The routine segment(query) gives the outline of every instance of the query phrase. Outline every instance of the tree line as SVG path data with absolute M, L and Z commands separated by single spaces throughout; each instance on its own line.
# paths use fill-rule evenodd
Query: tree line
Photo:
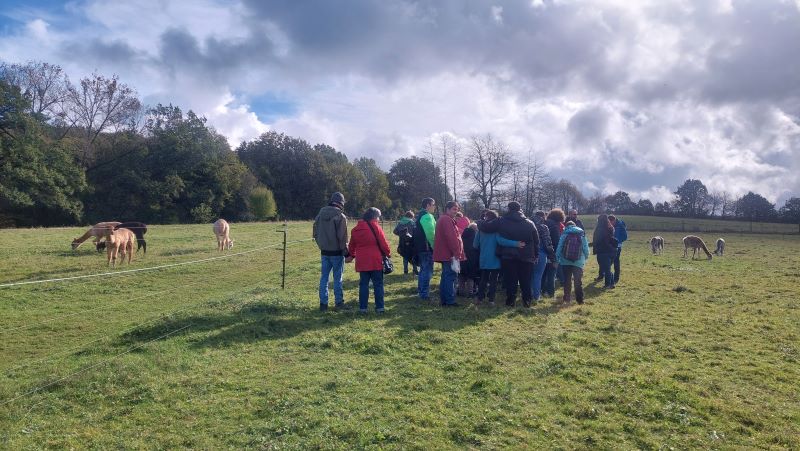
M 219 217 L 234 221 L 311 218 L 335 190 L 346 194 L 345 213 L 358 217 L 368 205 L 380 208 L 389 218 L 417 208 L 422 197 L 434 197 L 440 206 L 452 198 L 461 201 L 472 217 L 485 207 L 497 208 L 510 200 L 518 200 L 526 211 L 557 207 L 587 212 L 611 211 L 632 214 L 740 217 L 758 220 L 800 221 L 800 199 L 792 198 L 779 210 L 758 194 L 750 193 L 736 200 L 726 193 L 709 193 L 700 181 L 689 180 L 676 190 L 674 201 L 654 204 L 645 199 L 635 202 L 624 192 L 585 198 L 573 183 L 551 176 L 531 149 L 521 158 L 500 139 L 491 135 L 475 135 L 464 141 L 448 134 L 430 140 L 422 155 L 397 159 L 386 172 L 371 158 L 352 159 L 327 144 L 313 144 L 272 130 L 232 150 L 225 138 L 208 125 L 205 118 L 173 105 L 143 106 L 135 89 L 117 78 L 94 74 L 73 83 L 59 66 L 38 61 L 21 64 L 0 64 L 0 226 L 41 226 L 92 223 L 104 220 L 136 220 L 152 223 L 210 222 Z

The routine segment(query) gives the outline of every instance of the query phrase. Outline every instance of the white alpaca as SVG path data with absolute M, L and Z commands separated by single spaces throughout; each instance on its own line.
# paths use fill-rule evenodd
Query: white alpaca
M 664 245 L 664 241 L 663 237 L 659 236 L 655 236 L 651 238 L 650 242 L 652 253 L 660 255 L 662 254 Z
M 725 244 L 725 242 L 723 238 L 719 238 L 716 242 L 716 249 L 713 253 L 716 255 L 721 256 L 724 254 Z
M 219 219 L 213 224 L 213 229 L 217 239 L 217 247 L 218 251 L 220 251 L 232 249 L 233 245 L 233 241 L 230 237 L 230 227 L 227 221 L 223 219 Z

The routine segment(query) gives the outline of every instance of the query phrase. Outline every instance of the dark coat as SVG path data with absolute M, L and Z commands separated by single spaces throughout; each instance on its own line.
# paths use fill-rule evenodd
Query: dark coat
M 593 242 L 592 246 L 594 254 L 600 254 L 616 252 L 617 245 L 614 238 L 614 227 L 610 226 L 605 230 L 596 230 L 593 235 Z
M 462 240 L 465 254 L 468 259 L 461 264 L 461 275 L 467 277 L 474 277 L 480 273 L 480 267 L 479 263 L 480 257 L 480 250 L 473 246 L 477 232 L 471 228 L 467 227 L 462 234 Z
M 546 219 L 544 223 L 548 228 L 550 236 L 551 246 L 557 247 L 560 239 L 561 233 L 561 223 L 550 219 Z
M 540 249 L 544 249 L 548 259 L 551 263 L 556 261 L 554 247 L 551 238 L 549 228 L 542 217 L 534 217 L 533 221 L 536 226 L 537 230 L 540 240 Z
M 481 232 L 493 233 L 497 233 L 504 238 L 511 240 L 525 242 L 525 247 L 521 248 L 514 248 L 502 246 L 497 247 L 499 256 L 503 259 L 510 259 L 523 261 L 534 263 L 538 257 L 539 249 L 539 235 L 534 223 L 518 211 L 510 211 L 500 218 L 492 221 L 485 221 L 480 224 L 479 228 Z
M 426 235 L 426 229 L 423 222 L 433 222 L 435 231 L 435 221 L 430 213 L 423 209 L 416 216 L 413 236 L 414 250 L 415 255 L 425 252 L 432 252 L 433 248 L 430 243 L 430 241 Z

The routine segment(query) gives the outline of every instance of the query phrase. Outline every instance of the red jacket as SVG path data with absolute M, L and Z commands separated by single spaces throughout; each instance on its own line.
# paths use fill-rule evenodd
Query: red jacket
M 348 249 L 351 256 L 355 258 L 355 268 L 357 272 L 376 271 L 382 271 L 383 267 L 382 259 L 382 255 L 378 246 L 379 243 L 385 255 L 390 256 L 391 252 L 383 231 L 377 220 L 373 220 L 368 223 L 363 220 L 359 220 L 356 226 L 352 229 Z M 377 236 L 377 243 L 375 236 L 370 230 L 370 226 Z
M 436 226 L 433 254 L 433 260 L 436 262 L 449 262 L 455 256 L 461 261 L 466 260 L 462 240 L 454 219 L 446 215 L 442 215 L 438 220 Z

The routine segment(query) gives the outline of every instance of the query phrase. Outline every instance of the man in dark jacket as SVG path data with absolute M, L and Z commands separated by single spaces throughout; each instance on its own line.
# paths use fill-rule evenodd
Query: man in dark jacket
M 572 209 L 569 213 L 566 220 L 568 221 L 572 221 L 579 228 L 585 231 L 585 229 L 582 222 L 578 217 L 578 212 L 576 209 Z M 558 242 L 553 245 L 557 246 Z
M 416 224 L 413 235 L 414 247 L 414 253 L 416 256 L 419 267 L 418 282 L 418 295 L 421 300 L 429 300 L 429 288 L 433 273 L 433 248 L 435 236 L 436 220 L 433 216 L 436 206 L 434 199 L 430 198 L 426 198 L 422 200 L 421 210 L 416 218 Z
M 321 252 L 321 274 L 319 288 L 320 310 L 325 311 L 328 307 L 328 287 L 330 274 L 333 270 L 333 281 L 335 300 L 335 309 L 344 309 L 343 284 L 343 274 L 344 260 L 347 254 L 347 219 L 343 212 L 343 208 L 345 201 L 344 196 L 336 191 L 331 197 L 329 204 L 321 209 L 315 219 L 313 226 L 313 237 Z
M 498 254 L 501 259 L 501 265 L 507 295 L 506 306 L 514 307 L 516 299 L 517 283 L 520 287 L 523 303 L 526 308 L 531 307 L 532 295 L 531 283 L 534 263 L 539 256 L 539 236 L 535 226 L 521 211 L 521 205 L 517 202 L 513 201 L 508 204 L 508 212 L 502 217 L 496 220 L 482 222 L 479 227 L 480 232 L 491 233 L 497 233 L 504 238 L 520 242 L 518 247 L 510 247 L 498 246 Z

